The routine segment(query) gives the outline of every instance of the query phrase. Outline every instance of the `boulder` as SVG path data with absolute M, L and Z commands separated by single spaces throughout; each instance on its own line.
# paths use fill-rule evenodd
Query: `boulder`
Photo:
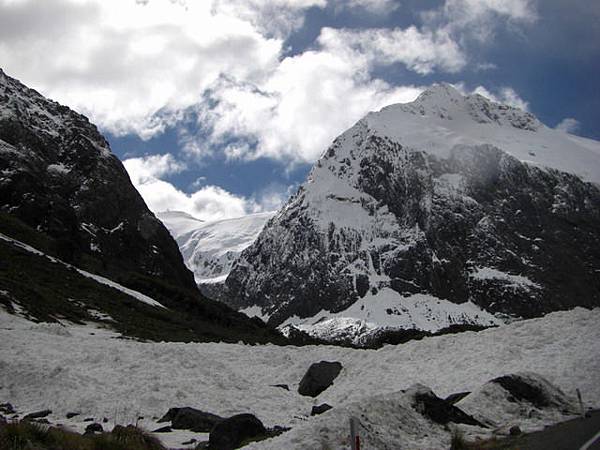
M 312 364 L 302 379 L 298 389 L 298 393 L 305 396 L 317 397 L 321 393 L 333 384 L 333 382 L 342 369 L 342 364 L 338 362 L 321 361 L 321 362 Z
M 446 397 L 445 401 L 451 404 L 454 404 L 458 402 L 471 393 L 469 392 L 461 392 L 459 393 L 453 393 Z
M 48 409 L 40 411 L 31 413 L 26 415 L 23 419 L 24 420 L 38 419 L 46 417 L 51 414 L 52 414 L 52 411 Z
M 414 393 L 413 408 L 433 422 L 444 426 L 450 422 L 457 424 L 464 424 L 485 427 L 484 425 L 471 416 L 467 414 L 460 409 L 449 402 L 436 396 L 430 389 L 419 385 L 410 388 Z
M 241 443 L 249 439 L 252 439 L 266 434 L 268 432 L 261 421 L 251 414 L 239 414 L 224 420 L 215 425 L 209 436 L 209 443 L 208 448 L 211 450 L 233 450 L 239 447 Z
M 80 413 L 74 412 L 68 412 L 66 415 L 67 420 L 72 418 L 80 415 Z
M 98 433 L 102 433 L 103 432 L 103 428 L 101 424 L 97 423 L 91 423 L 86 427 L 84 435 L 85 434 L 92 434 L 98 432 Z
M 313 406 L 311 412 L 311 416 L 318 415 L 319 415 L 333 408 L 333 407 L 326 403 L 317 406 Z
M 171 427 L 174 429 L 184 429 L 196 432 L 210 432 L 215 425 L 225 419 L 222 418 L 222 417 L 193 408 L 187 407 L 181 408 L 172 408 L 157 422 L 159 423 L 171 421 Z

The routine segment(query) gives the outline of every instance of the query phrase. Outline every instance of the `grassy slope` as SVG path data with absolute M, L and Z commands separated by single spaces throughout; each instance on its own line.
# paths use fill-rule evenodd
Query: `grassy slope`
M 147 340 L 192 341 L 216 341 L 260 343 L 269 342 L 288 343 L 281 335 L 257 320 L 252 320 L 216 302 L 202 299 L 199 293 L 189 292 L 155 279 L 128 273 L 129 286 L 136 283 L 145 286 L 145 291 L 170 309 L 156 308 L 141 302 L 121 292 L 83 276 L 67 265 L 51 262 L 48 258 L 33 254 L 4 241 L 0 241 L 0 301 L 9 311 L 13 312 L 13 302 L 19 305 L 35 320 L 52 322 L 62 318 L 79 324 L 85 321 L 98 321 L 88 310 L 96 310 L 107 314 L 116 321 L 109 322 L 113 328 L 125 335 Z M 0 232 L 30 245 L 46 253 L 57 255 L 56 244 L 51 238 L 30 228 L 12 216 L 0 213 Z

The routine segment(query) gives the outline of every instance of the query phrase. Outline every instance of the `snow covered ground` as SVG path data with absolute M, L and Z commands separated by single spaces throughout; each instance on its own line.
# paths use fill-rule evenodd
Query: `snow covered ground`
M 423 339 L 398 346 L 386 346 L 378 350 L 360 350 L 327 346 L 287 347 L 226 344 L 143 343 L 120 338 L 112 331 L 80 326 L 38 325 L 0 310 L 0 402 L 11 402 L 21 414 L 48 408 L 54 412 L 48 419 L 53 423 L 64 423 L 78 430 L 85 428 L 84 417 L 108 418 L 107 429 L 115 423 L 134 423 L 141 416 L 140 425 L 151 430 L 160 427 L 155 421 L 172 407 L 189 406 L 224 416 L 252 412 L 268 426 L 291 426 L 293 430 L 277 438 L 252 445 L 251 448 L 308 448 L 303 443 L 310 442 L 317 428 L 327 422 L 333 436 L 343 432 L 335 427 L 346 426 L 345 414 L 359 412 L 383 420 L 391 403 L 373 398 L 402 402 L 396 393 L 416 383 L 428 386 L 439 396 L 476 389 L 496 376 L 523 371 L 537 372 L 572 396 L 578 387 L 589 406 L 600 407 L 600 385 L 597 380 L 600 369 L 600 309 L 588 310 L 578 308 L 572 311 L 552 313 L 543 318 L 517 322 L 499 328 Z M 314 399 L 297 394 L 298 384 L 310 364 L 321 360 L 340 361 L 344 368 L 332 387 Z M 207 435 L 178 432 L 159 436 L 174 447 L 194 436 L 202 441 Z M 335 408 L 321 417 L 309 417 L 311 406 L 327 402 Z M 64 414 L 72 410 L 82 415 L 67 421 Z M 280 388 L 274 384 L 289 384 L 290 392 Z

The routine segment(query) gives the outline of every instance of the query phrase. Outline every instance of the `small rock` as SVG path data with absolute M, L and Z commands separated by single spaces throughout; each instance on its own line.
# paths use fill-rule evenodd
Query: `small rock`
M 188 441 L 182 443 L 181 445 L 191 445 L 196 443 L 198 441 L 194 438 L 193 438 Z
M 104 417 L 102 421 L 104 423 L 108 423 L 109 419 L 105 417 Z
M 80 413 L 74 412 L 70 412 L 66 414 L 66 418 L 69 419 L 71 419 L 72 418 L 80 415 Z
M 517 436 L 521 434 L 522 432 L 519 426 L 512 426 L 509 431 L 509 434 L 512 436 Z
M 41 419 L 37 419 L 33 420 L 37 423 L 42 424 L 50 424 L 50 421 L 47 419 L 43 418 Z
M 339 374 L 342 369 L 342 364 L 338 362 L 321 361 L 321 362 L 312 364 L 302 379 L 298 389 L 299 394 L 306 396 L 316 397 L 325 390 L 332 385 L 334 380 Z
M 172 428 L 169 426 L 166 426 L 159 428 L 153 431 L 153 433 L 167 433 L 172 432 Z
M 28 414 L 22 419 L 24 420 L 37 419 L 46 417 L 51 414 L 52 414 L 52 410 L 47 409 L 45 410 L 44 410 Z
M 276 385 L 271 385 L 272 387 L 276 387 L 281 388 L 287 391 L 289 391 L 290 390 L 288 385 L 286 384 L 274 384 Z
M 103 432 L 103 428 L 101 424 L 97 423 L 92 423 L 86 427 L 84 435 L 85 434 L 92 434 L 97 432 L 101 433 Z
M 209 444 L 208 448 L 212 450 L 235 450 L 243 441 L 265 435 L 267 431 L 261 421 L 251 414 L 240 414 L 231 417 L 220 422 L 211 430 L 209 437 Z
M 333 407 L 325 403 L 317 406 L 313 406 L 311 412 L 311 416 L 318 415 L 319 415 L 333 408 Z
M 86 418 L 82 421 L 87 422 L 91 422 L 95 420 L 94 418 L 90 417 L 88 418 Z

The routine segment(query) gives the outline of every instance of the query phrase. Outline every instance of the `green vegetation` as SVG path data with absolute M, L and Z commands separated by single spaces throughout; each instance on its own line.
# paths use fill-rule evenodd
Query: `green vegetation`
M 141 291 L 162 303 L 167 309 L 153 307 L 135 299 L 118 290 L 97 282 L 84 276 L 68 265 L 53 262 L 44 256 L 31 253 L 4 240 L 0 240 L 0 303 L 11 313 L 16 305 L 24 310 L 35 321 L 53 322 L 64 320 L 79 324 L 90 321 L 104 323 L 123 335 L 143 340 L 158 341 L 208 342 L 212 341 L 262 343 L 270 342 L 284 344 L 291 343 L 276 331 L 258 320 L 252 320 L 220 303 L 203 298 L 199 292 L 193 292 L 173 286 L 161 280 L 133 273 L 123 274 L 128 280 L 127 284 L 120 279 L 115 280 L 133 289 Z M 56 255 L 56 244 L 51 238 L 31 228 L 12 216 L 1 214 L 0 219 L 0 232 L 24 242 L 51 255 Z M 97 312 L 109 315 L 107 319 L 98 319 Z
M 0 450 L 128 450 L 166 450 L 158 440 L 142 430 L 131 425 L 126 427 L 117 426 L 109 433 L 82 435 L 59 428 L 25 421 L 6 423 L 0 422 Z

